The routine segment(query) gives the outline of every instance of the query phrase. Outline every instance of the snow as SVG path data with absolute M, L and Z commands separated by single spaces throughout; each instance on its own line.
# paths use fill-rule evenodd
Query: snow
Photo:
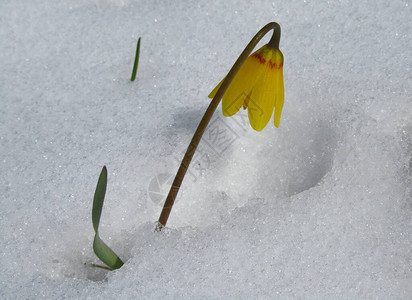
M 412 294 L 412 140 L 411 5 L 410 1 L 259 1 L 253 2 L 241 1 L 176 3 L 169 1 L 40 1 L 2 0 L 0 4 L 0 158 L 0 243 L 0 298 L 185 298 L 245 299 L 300 298 L 410 298 Z M 207 95 L 226 73 L 250 39 L 263 25 L 276 20 L 282 27 L 281 49 L 285 57 L 285 104 L 279 130 L 270 123 L 261 133 L 252 130 L 241 115 L 224 119 L 219 108 L 200 146 L 164 232 L 155 233 L 153 229 L 161 209 L 161 199 L 155 196 L 157 180 L 166 181 L 174 172 L 209 101 Z M 92 268 L 90 264 L 99 262 L 92 250 L 91 204 L 95 186 L 103 163 L 109 170 L 108 190 L 101 220 L 101 236 L 127 263 L 115 272 Z M 138 75 L 134 84 L 130 80 L 137 37 L 142 37 Z M 215 144 L 213 134 L 214 129 L 225 130 L 224 143 Z

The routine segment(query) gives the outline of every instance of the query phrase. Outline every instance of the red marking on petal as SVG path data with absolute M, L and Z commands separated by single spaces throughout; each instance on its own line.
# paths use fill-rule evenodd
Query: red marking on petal
M 258 53 L 254 53 L 251 57 L 255 58 L 260 61 L 258 62 L 263 65 L 267 63 L 266 62 L 268 63 L 270 68 L 272 69 L 274 68 L 279 69 L 283 67 L 283 62 L 279 63 L 276 63 L 276 62 L 269 59 L 268 61 Z
M 269 60 L 269 61 L 268 63 L 270 68 L 272 69 L 274 68 L 279 69 L 283 67 L 283 62 L 279 64 L 278 64 L 275 62 L 273 62 Z
M 260 63 L 261 64 L 265 64 L 266 60 L 266 59 L 262 57 L 259 53 L 256 53 L 252 55 L 252 57 L 258 59 Z

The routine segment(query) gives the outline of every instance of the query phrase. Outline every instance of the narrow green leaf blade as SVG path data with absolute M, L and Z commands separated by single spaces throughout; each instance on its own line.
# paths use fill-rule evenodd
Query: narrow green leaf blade
M 118 269 L 124 264 L 120 258 L 100 239 L 98 232 L 99 225 L 106 191 L 107 183 L 107 170 L 106 166 L 104 166 L 99 177 L 95 192 L 93 201 L 92 214 L 92 221 L 95 232 L 95 235 L 93 245 L 93 249 L 97 257 L 108 266 L 113 269 Z
M 135 80 L 137 72 L 139 59 L 140 48 L 140 44 L 141 38 L 139 37 L 137 44 L 135 58 L 134 65 L 132 73 L 131 80 L 133 82 Z
M 101 261 L 114 270 L 114 269 L 118 269 L 124 264 L 122 260 L 101 240 L 98 234 L 99 233 L 96 233 L 93 244 L 93 249 L 96 255 Z
M 97 233 L 98 231 L 99 224 L 102 211 L 103 204 L 105 196 L 107 184 L 107 170 L 106 166 L 103 166 L 96 188 L 93 201 L 92 214 L 92 221 L 95 232 Z

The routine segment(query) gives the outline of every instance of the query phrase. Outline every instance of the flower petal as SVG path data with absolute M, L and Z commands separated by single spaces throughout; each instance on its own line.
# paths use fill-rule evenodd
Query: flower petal
M 264 72 L 261 73 L 257 81 L 253 87 L 251 98 L 248 111 L 249 120 L 251 125 L 255 130 L 260 131 L 267 125 L 272 115 L 278 96 L 283 93 L 283 78 L 282 74 L 283 56 L 280 50 L 267 47 L 260 53 L 261 58 L 265 63 Z M 283 97 L 281 102 L 283 105 Z M 280 102 L 278 106 L 281 106 Z
M 274 87 L 276 91 L 275 111 L 274 120 L 274 126 L 279 127 L 281 115 L 282 110 L 284 101 L 284 91 L 283 70 L 283 55 L 281 51 L 277 50 L 274 57 L 275 64 L 279 67 L 276 69 L 277 73 Z
M 274 126 L 279 127 L 281 115 L 282 110 L 284 101 L 284 90 L 283 73 L 283 69 L 281 69 L 277 72 L 281 73 L 277 75 L 277 80 L 275 85 L 276 93 L 275 111 L 274 118 Z
M 262 65 L 260 61 L 256 59 L 253 55 L 259 52 L 263 47 L 250 56 L 249 56 L 239 70 L 235 77 L 232 81 L 222 98 L 222 111 L 224 116 L 231 116 L 237 113 L 244 104 L 246 99 L 257 79 L 256 75 L 262 67 Z M 223 79 L 213 90 L 208 97 L 213 98 L 217 92 L 223 81 Z
M 237 113 L 244 104 L 248 97 L 257 79 L 255 75 L 261 67 L 258 61 L 257 61 L 251 57 L 249 57 L 242 66 L 230 85 L 222 99 L 222 111 L 224 116 L 231 116 Z
M 248 108 L 248 113 L 250 124 L 255 130 L 260 131 L 266 126 L 270 119 L 276 105 L 274 121 L 276 127 L 279 127 L 281 113 L 284 99 L 283 74 L 283 55 L 279 49 L 274 49 L 265 45 L 248 57 L 229 86 L 222 98 L 222 111 L 224 116 L 231 116 L 237 113 L 241 107 Z M 209 98 L 213 98 L 223 82 L 223 79 L 213 90 L 209 95 Z
M 261 131 L 265 127 L 269 121 L 272 115 L 275 104 L 275 90 L 273 86 L 274 77 L 271 69 L 268 64 L 258 78 L 258 80 L 253 87 L 248 107 L 248 113 L 249 121 L 253 129 L 257 131 Z
M 218 90 L 223 82 L 223 80 L 226 78 L 223 78 L 220 82 L 211 92 L 208 96 L 208 98 L 211 98 L 212 99 L 216 94 Z

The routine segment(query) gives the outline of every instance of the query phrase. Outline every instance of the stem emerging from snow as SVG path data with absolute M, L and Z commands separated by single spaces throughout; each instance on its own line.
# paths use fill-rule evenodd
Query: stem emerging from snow
M 241 54 L 225 78 L 222 84 L 213 98 L 197 128 L 185 154 L 175 177 L 161 213 L 156 230 L 159 231 L 165 227 L 182 182 L 193 156 L 202 137 L 222 97 L 242 65 L 258 43 L 268 31 L 273 30 L 272 38 L 269 43 L 274 46 L 279 44 L 281 30 L 279 24 L 275 22 L 271 22 L 264 26 L 252 39 Z

